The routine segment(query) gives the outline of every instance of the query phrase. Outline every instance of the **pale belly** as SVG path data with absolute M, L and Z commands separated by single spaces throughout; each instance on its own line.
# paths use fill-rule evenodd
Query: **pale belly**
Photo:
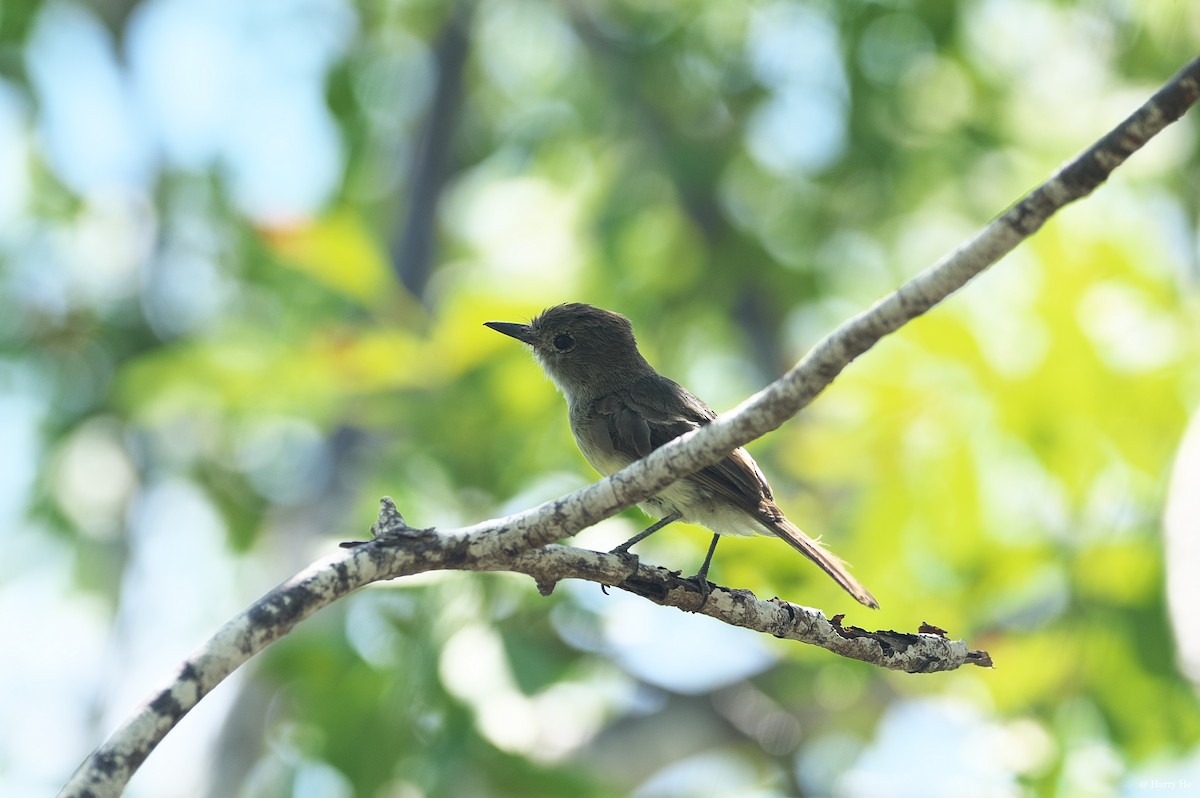
M 773 534 L 746 512 L 732 505 L 726 500 L 715 497 L 712 492 L 688 479 L 684 479 L 667 488 L 657 496 L 639 504 L 640 508 L 653 517 L 662 518 L 677 512 L 683 522 L 696 524 L 707 528 L 715 533 L 725 535 L 749 536 L 758 534 L 769 535 Z

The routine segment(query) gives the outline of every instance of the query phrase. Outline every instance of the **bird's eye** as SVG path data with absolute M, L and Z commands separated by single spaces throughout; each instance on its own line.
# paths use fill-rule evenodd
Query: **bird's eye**
M 553 343 L 554 346 L 558 351 L 563 352 L 570 350 L 575 344 L 574 338 L 570 335 L 565 333 L 561 333 L 554 338 Z

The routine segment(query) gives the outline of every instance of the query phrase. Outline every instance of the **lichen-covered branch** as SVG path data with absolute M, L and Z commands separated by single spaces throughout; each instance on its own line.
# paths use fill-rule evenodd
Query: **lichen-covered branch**
M 819 610 L 798 605 L 776 598 L 761 600 L 748 590 L 715 586 L 706 598 L 695 582 L 665 568 L 640 564 L 636 557 L 608 554 L 553 544 L 523 554 L 503 568 L 533 576 L 543 594 L 548 594 L 559 579 L 576 578 L 617 587 L 661 605 L 708 616 L 733 625 L 821 647 L 837 654 L 889 669 L 917 674 L 953 670 L 967 664 L 989 667 L 993 664 L 986 651 L 970 650 L 964 641 L 948 639 L 940 630 L 909 633 L 882 630 L 873 632 L 855 627 L 842 627 L 839 615 L 830 620 Z
M 990 665 L 987 655 L 932 630 L 912 634 L 843 627 L 839 620 L 777 599 L 762 601 L 745 591 L 715 588 L 705 604 L 695 586 L 661 569 L 642 566 L 635 559 L 549 545 L 655 494 L 677 480 L 726 456 L 729 452 L 780 426 L 815 398 L 850 363 L 885 336 L 936 305 L 1034 233 L 1061 207 L 1092 192 L 1138 148 L 1185 112 L 1200 96 L 1200 58 L 1193 60 L 1129 118 L 952 253 L 828 335 L 784 376 L 702 429 L 682 436 L 614 475 L 578 491 L 522 513 L 442 534 L 408 528 L 388 502 L 381 516 L 376 539 L 321 562 L 271 591 L 225 626 L 200 649 L 83 764 L 61 792 L 60 796 L 116 796 L 155 746 L 188 710 L 233 670 L 318 609 L 371 582 L 437 569 L 514 570 L 534 576 L 544 593 L 562 578 L 580 578 L 615 585 L 661 604 L 704 613 L 736 625 L 819 645 L 835 653 L 914 673 L 946 670 L 966 664 Z

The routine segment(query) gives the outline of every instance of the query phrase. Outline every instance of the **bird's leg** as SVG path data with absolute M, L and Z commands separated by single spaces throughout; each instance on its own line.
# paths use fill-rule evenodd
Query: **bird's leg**
M 689 578 L 699 583 L 702 589 L 706 589 L 708 585 L 707 575 L 718 543 L 720 539 L 720 534 L 714 534 L 703 563 L 699 571 L 693 576 Z
M 707 583 L 707 575 L 718 543 L 720 539 L 720 534 L 714 534 L 712 541 L 709 547 L 704 561 L 699 571 L 691 578 L 705 584 Z
M 653 524 L 630 539 L 611 550 L 609 553 L 618 554 L 622 554 L 627 553 L 630 548 L 637 543 L 648 537 L 655 532 L 681 518 L 681 514 L 677 512 L 673 512 Z

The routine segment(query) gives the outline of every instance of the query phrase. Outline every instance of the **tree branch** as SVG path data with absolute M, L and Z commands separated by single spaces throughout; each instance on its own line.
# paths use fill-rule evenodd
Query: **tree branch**
M 1061 207 L 1090 193 L 1136 150 L 1186 111 L 1200 96 L 1200 57 L 1192 61 L 1129 118 L 948 256 L 827 336 L 784 376 L 704 428 L 679 438 L 612 476 L 529 511 L 442 534 L 408 528 L 388 501 L 376 526 L 377 539 L 317 563 L 275 589 L 224 626 L 209 642 L 188 658 L 176 674 L 83 763 L 60 796 L 117 796 L 138 766 L 181 717 L 230 672 L 320 608 L 371 582 L 437 569 L 512 570 L 532 575 L 545 593 L 561 578 L 582 578 L 615 585 L 665 605 L 703 613 L 737 625 L 819 645 L 839 654 L 910 672 L 946 670 L 967 663 L 988 665 L 987 655 L 933 633 L 869 632 L 825 619 L 822 613 L 777 600 L 760 601 L 747 591 L 717 588 L 703 605 L 694 586 L 661 569 L 642 566 L 632 558 L 548 545 L 642 500 L 779 426 L 813 400 L 846 366 L 884 336 L 933 307 L 1035 232 Z
M 660 605 L 705 615 L 740 627 L 822 647 L 834 653 L 886 668 L 912 673 L 925 673 L 953 670 L 967 663 L 991 668 L 992 662 L 986 651 L 970 650 L 964 641 L 947 639 L 944 634 L 925 632 L 915 634 L 886 631 L 871 632 L 855 627 L 841 627 L 840 615 L 829 621 L 821 611 L 778 599 L 760 600 L 749 590 L 715 586 L 706 599 L 694 582 L 662 567 L 641 565 L 633 555 L 623 556 L 552 544 L 523 554 L 504 567 L 482 568 L 478 570 L 511 570 L 532 576 L 545 596 L 559 579 L 574 578 L 618 587 Z

